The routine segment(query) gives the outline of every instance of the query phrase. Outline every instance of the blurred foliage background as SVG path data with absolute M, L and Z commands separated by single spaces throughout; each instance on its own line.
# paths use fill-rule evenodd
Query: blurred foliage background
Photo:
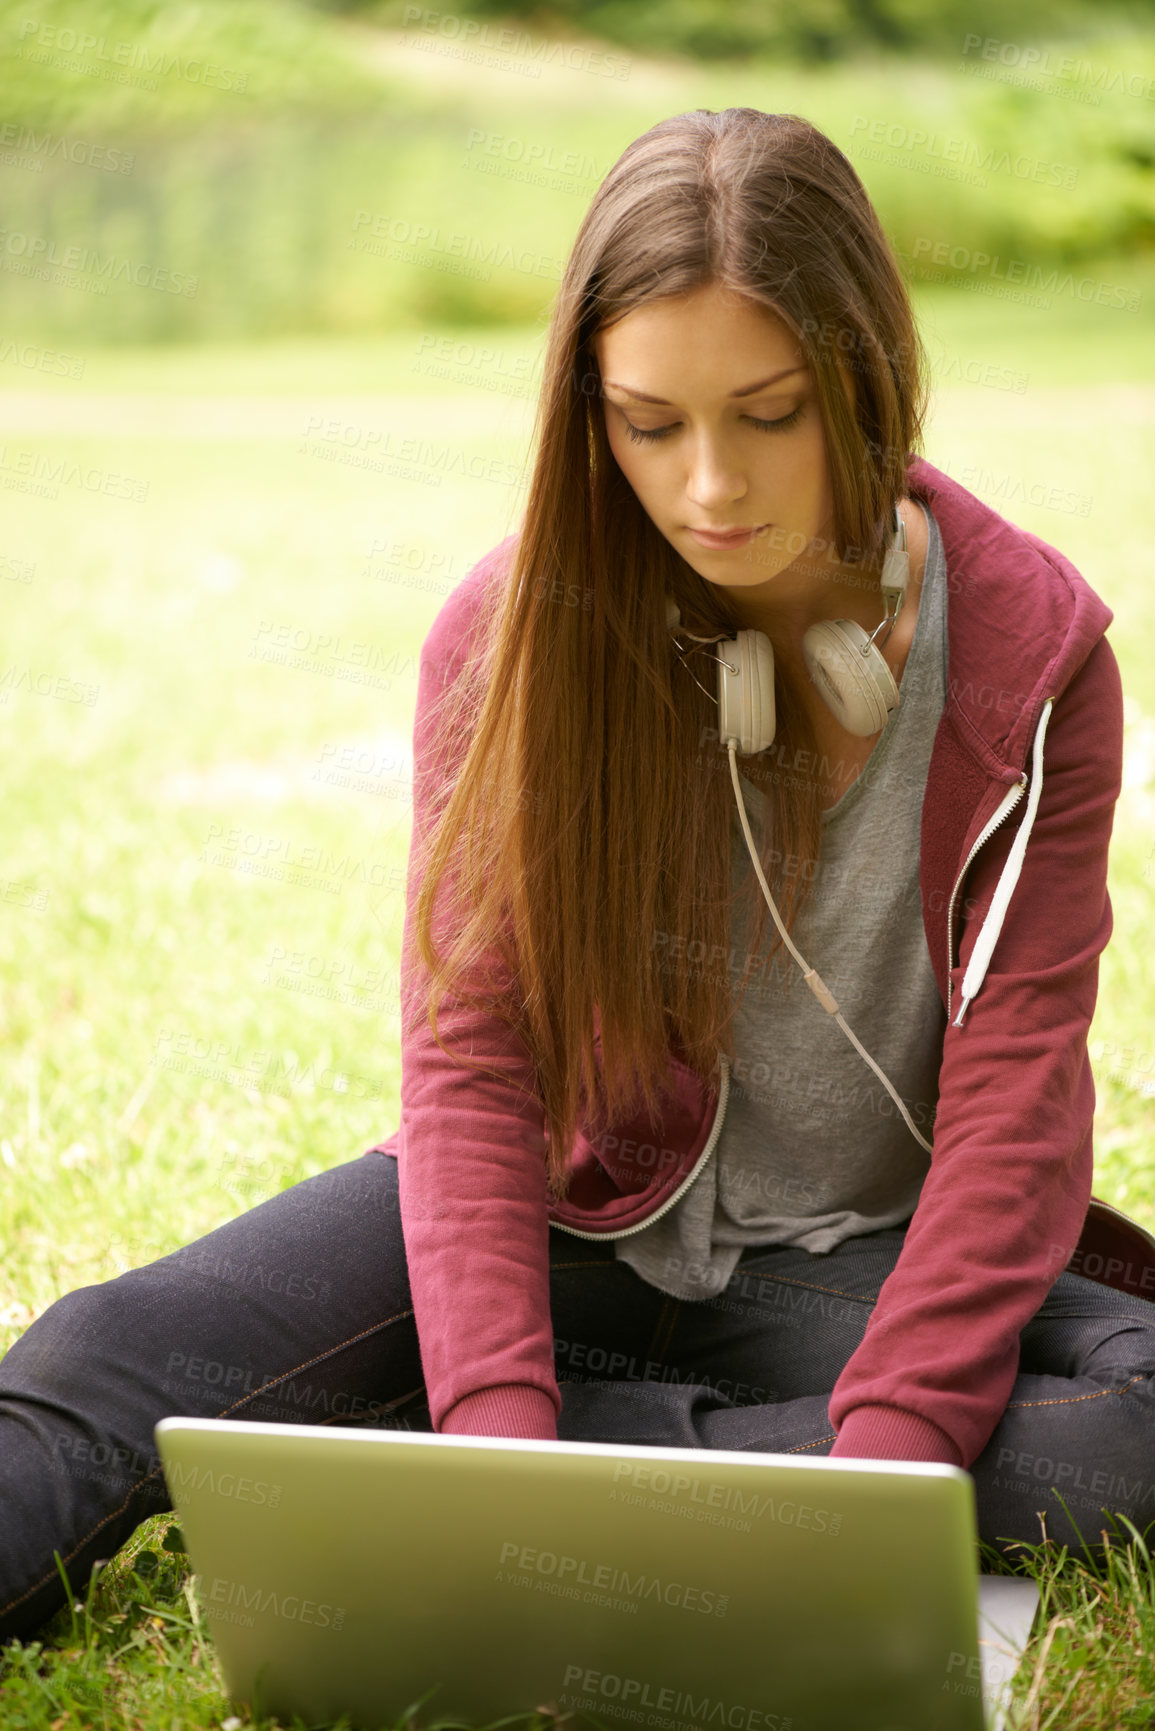
M 301 5 L 289 0 L 162 4 L 155 0 L 1 1 L 0 26 L 6 129 L 0 318 L 47 341 L 197 342 L 294 332 L 370 332 L 431 321 L 512 325 L 541 317 L 584 204 L 624 145 L 665 110 L 654 101 L 663 83 L 674 100 L 692 72 L 691 106 L 750 105 L 805 113 L 855 160 L 899 249 L 907 255 L 920 237 L 1054 266 L 1085 267 L 1112 255 L 1148 254 L 1155 245 L 1155 11 L 1150 0 L 1129 7 L 960 0 L 826 0 L 802 8 L 785 0 L 660 0 L 528 7 L 482 0 L 451 14 L 408 3 Z M 117 291 L 109 273 L 143 264 L 169 273 L 167 292 Z M 434 250 L 459 246 L 484 269 L 431 270 L 421 228 L 435 230 Z M 529 234 L 541 261 L 534 271 L 501 262 Z M 29 262 L 72 258 L 61 274 L 23 274 Z M 83 158 L 97 141 L 107 147 L 100 167 Z
M 819 0 L 803 7 L 789 0 L 645 0 L 544 0 L 476 0 L 457 11 L 461 17 L 516 20 L 543 36 L 558 37 L 578 31 L 631 46 L 640 53 L 674 52 L 706 60 L 758 56 L 820 63 L 841 60 L 871 49 L 900 54 L 916 52 L 950 56 L 970 34 L 1029 42 L 1066 37 L 1106 39 L 1151 20 L 1146 0 L 1090 8 L 1081 0 L 907 0 Z M 410 0 L 316 0 L 320 8 L 396 24 L 414 16 Z

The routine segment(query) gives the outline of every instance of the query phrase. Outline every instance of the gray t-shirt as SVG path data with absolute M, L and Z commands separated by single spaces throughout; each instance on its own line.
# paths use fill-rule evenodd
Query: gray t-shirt
M 767 967 L 766 948 L 776 932 L 767 909 L 760 956 L 734 1018 L 735 1056 L 725 1117 L 715 1152 L 679 1202 L 646 1227 L 615 1240 L 615 1255 L 657 1288 L 681 1299 L 707 1299 L 726 1286 L 745 1246 L 782 1243 L 827 1253 L 845 1239 L 900 1224 L 913 1214 L 931 1158 L 915 1140 L 886 1089 L 810 991 L 795 960 L 782 945 Z M 821 819 L 820 852 L 810 906 L 791 937 L 834 994 L 845 1021 L 900 1094 L 922 1136 L 932 1142 L 946 1016 L 927 950 L 919 883 L 921 809 L 933 741 L 945 699 L 947 658 L 944 552 L 934 516 L 925 506 L 928 545 L 915 631 L 900 683 L 900 697 L 858 778 Z M 730 970 L 736 997 L 746 959 L 744 889 L 732 919 Z M 752 868 L 736 807 L 733 811 L 732 888 L 743 885 Z M 762 793 L 742 776 L 740 785 L 757 839 Z

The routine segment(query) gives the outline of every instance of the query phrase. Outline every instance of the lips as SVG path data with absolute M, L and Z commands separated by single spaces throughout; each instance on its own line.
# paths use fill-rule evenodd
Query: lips
M 767 525 L 759 525 L 746 528 L 739 528 L 722 531 L 696 528 L 688 525 L 686 530 L 703 546 L 717 550 L 744 546 Z

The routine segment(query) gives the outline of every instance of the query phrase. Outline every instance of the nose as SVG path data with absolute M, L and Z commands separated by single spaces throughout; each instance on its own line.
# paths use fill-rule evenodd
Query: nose
M 747 489 L 746 476 L 735 466 L 725 441 L 703 434 L 694 442 L 686 478 L 686 496 L 690 503 L 704 512 L 716 512 L 744 496 Z

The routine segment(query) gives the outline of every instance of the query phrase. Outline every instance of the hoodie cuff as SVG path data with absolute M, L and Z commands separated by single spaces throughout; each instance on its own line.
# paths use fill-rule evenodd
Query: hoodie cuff
M 843 1456 L 862 1458 L 938 1462 L 958 1466 L 962 1465 L 961 1452 L 951 1437 L 933 1422 L 905 1409 L 878 1404 L 858 1406 L 846 1414 L 828 1458 Z
M 513 1384 L 493 1386 L 472 1392 L 461 1399 L 446 1411 L 437 1430 L 444 1434 L 495 1436 L 557 1441 L 557 1412 L 554 1402 L 547 1393 L 534 1385 Z

